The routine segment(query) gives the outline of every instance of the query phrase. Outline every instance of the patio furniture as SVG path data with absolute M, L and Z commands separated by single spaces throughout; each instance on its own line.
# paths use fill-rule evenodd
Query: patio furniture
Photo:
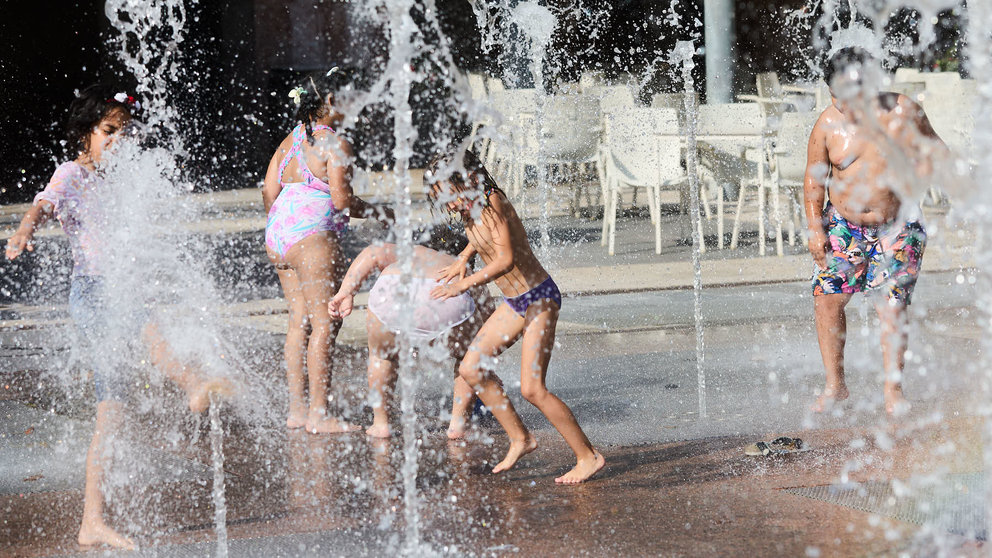
M 756 80 L 757 95 L 743 94 L 737 96 L 738 100 L 758 103 L 764 111 L 766 118 L 778 119 L 783 113 L 808 108 L 807 106 L 803 106 L 799 99 L 794 96 L 787 96 L 779 80 L 776 72 L 757 73 Z
M 485 81 L 487 91 L 491 94 L 498 92 L 506 90 L 503 82 L 501 78 L 491 77 L 487 77 Z
M 605 82 L 604 74 L 600 71 L 586 71 L 581 73 L 579 81 L 579 84 L 583 92 L 588 92 L 588 89 L 599 86 L 602 86 Z
M 523 160 L 523 164 L 546 165 L 575 174 L 581 174 L 588 170 L 588 165 L 596 163 L 602 132 L 601 116 L 598 99 L 585 95 L 561 95 L 546 98 L 541 121 L 541 134 L 535 134 L 534 138 L 539 140 L 536 146 L 540 150 L 532 161 Z M 591 205 L 588 183 L 580 179 L 575 184 L 571 201 L 571 211 L 574 215 L 578 212 L 581 195 L 586 192 L 587 205 Z M 581 173 L 572 173 L 576 170 Z
M 769 139 L 764 112 L 757 103 L 734 103 L 700 105 L 696 125 L 696 138 L 699 148 L 699 160 L 704 177 L 699 183 L 710 181 L 716 184 L 735 183 L 739 185 L 737 207 L 731 244 L 732 249 L 736 249 L 744 201 L 750 186 L 757 189 L 757 201 L 760 255 L 765 255 L 765 178 L 767 163 L 765 156 L 765 142 Z M 715 188 L 718 246 L 722 250 L 724 243 L 723 234 L 724 228 L 723 188 Z M 707 203 L 703 204 L 707 219 L 711 219 Z
M 468 75 L 468 81 L 471 93 L 473 99 L 480 100 L 487 98 L 487 90 L 485 84 L 485 78 L 482 74 L 470 73 Z
M 676 109 L 678 116 L 678 121 L 683 126 L 685 122 L 685 93 L 680 92 L 676 93 L 660 93 L 656 94 L 652 97 L 651 108 L 665 108 Z M 698 94 L 694 93 L 695 99 L 695 106 L 699 106 Z
M 528 126 L 536 111 L 537 93 L 536 89 L 512 89 L 492 92 L 490 96 L 492 107 L 499 115 L 496 139 L 490 142 L 483 156 L 483 163 L 502 182 L 508 183 L 511 192 L 515 193 L 519 191 L 523 181 L 523 174 L 517 175 L 518 168 L 513 163 L 523 148 L 521 135 L 519 128 Z
M 609 255 L 614 255 L 617 217 L 624 189 L 644 188 L 647 192 L 649 211 L 655 230 L 655 253 L 661 254 L 661 234 L 660 193 L 662 189 L 683 189 L 687 183 L 687 177 L 681 163 L 682 141 L 678 134 L 680 129 L 675 109 L 630 108 L 626 110 L 613 112 L 606 117 L 608 122 L 608 143 L 603 143 L 598 168 L 603 189 L 604 209 L 601 243 L 608 246 Z
M 584 93 L 598 99 L 602 113 L 607 114 L 621 110 L 632 108 L 636 106 L 633 90 L 627 86 L 600 86 L 587 88 Z
M 773 216 L 776 229 L 775 233 L 776 251 L 779 255 L 783 255 L 782 220 L 780 204 L 780 196 L 785 193 L 791 210 L 789 222 L 788 236 L 789 246 L 795 246 L 796 230 L 801 227 L 802 218 L 801 211 L 802 206 L 801 195 L 804 183 L 807 160 L 807 148 L 810 135 L 819 115 L 813 111 L 803 113 L 787 113 L 782 115 L 780 128 L 774 138 L 770 159 L 771 178 L 770 183 L 770 193 L 773 203 Z
M 507 138 L 505 145 L 509 146 L 492 157 L 496 169 L 505 173 L 512 195 L 517 196 L 522 189 L 527 167 L 582 167 L 595 162 L 602 128 L 598 100 L 587 95 L 563 95 L 540 97 L 534 89 L 521 90 L 508 90 L 493 95 L 494 106 L 503 116 L 500 135 Z M 584 187 L 580 184 L 576 189 L 572 207 L 576 211 Z
M 896 83 L 923 82 L 920 70 L 913 68 L 908 68 L 904 67 L 902 68 L 897 68 L 894 73 L 893 81 Z

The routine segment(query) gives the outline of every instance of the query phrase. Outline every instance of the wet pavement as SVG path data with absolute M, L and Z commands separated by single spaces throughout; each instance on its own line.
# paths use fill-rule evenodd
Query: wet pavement
M 418 384 L 420 545 L 412 554 L 503 556 L 654 556 L 749 555 L 828 556 L 974 554 L 984 552 L 982 422 L 978 415 L 985 372 L 975 369 L 981 341 L 975 277 L 953 248 L 968 242 L 934 240 L 913 306 L 905 389 L 914 409 L 896 420 L 883 413 L 877 321 L 860 296 L 849 307 L 848 379 L 853 398 L 824 417 L 806 411 L 823 385 L 808 283 L 799 281 L 810 265 L 798 246 L 786 258 L 752 258 L 753 236 L 742 251 L 708 254 L 703 305 L 706 416 L 701 417 L 687 249 L 679 244 L 675 216 L 667 216 L 665 254 L 654 256 L 650 223 L 636 217 L 623 224 L 623 253 L 611 260 L 598 244 L 598 221 L 560 217 L 556 230 L 586 239 L 553 253 L 552 264 L 566 292 L 547 383 L 566 402 L 607 460 L 607 467 L 588 484 L 556 487 L 552 479 L 571 468 L 571 453 L 544 418 L 519 397 L 519 347 L 510 350 L 496 365 L 527 425 L 533 429 L 541 446 L 506 474 L 489 474 L 507 445 L 501 430 L 487 423 L 475 426 L 465 442 L 448 442 L 444 435 L 451 363 L 433 368 Z M 372 556 L 397 554 L 408 540 L 404 517 L 402 438 L 375 442 L 362 434 L 314 435 L 284 429 L 285 391 L 280 362 L 285 313 L 272 293 L 223 305 L 228 332 L 263 378 L 250 413 L 231 407 L 224 412 L 225 486 L 231 556 Z M 92 430 L 92 408 L 84 378 L 68 381 L 64 310 L 59 306 L 8 304 L 1 333 L 3 360 L 0 373 L 0 555 L 104 555 L 103 549 L 82 549 L 74 542 L 82 509 L 83 460 Z M 178 391 L 148 376 L 120 436 L 108 485 L 108 521 L 135 538 L 143 550 L 114 556 L 203 556 L 215 553 L 211 458 L 207 418 L 188 416 Z M 359 423 L 368 424 L 360 315 L 345 325 L 333 381 L 335 409 Z M 812 450 L 778 458 L 753 458 L 742 453 L 748 443 L 781 435 L 801 436 Z M 255 293 L 264 280 L 246 278 L 243 292 Z M 242 256 L 260 270 L 258 250 Z M 236 242 L 251 244 L 259 233 L 248 231 Z
M 598 331 L 564 327 L 549 370 L 549 387 L 569 403 L 589 435 L 605 454 L 609 465 L 594 481 L 579 487 L 554 486 L 553 478 L 570 468 L 570 454 L 562 441 L 514 389 L 518 354 L 511 350 L 498 366 L 527 424 L 535 428 L 541 447 L 508 473 L 494 477 L 488 472 L 507 442 L 498 428 L 476 428 L 468 442 L 447 442 L 442 429 L 447 385 L 441 373 L 422 383 L 418 396 L 423 442 L 417 483 L 423 500 L 421 520 L 424 549 L 461 555 L 867 555 L 940 549 L 970 553 L 979 533 L 967 531 L 969 523 L 932 515 L 915 525 L 884 508 L 867 510 L 805 496 L 796 489 L 847 483 L 836 490 L 873 482 L 908 499 L 921 487 L 981 471 L 981 423 L 973 416 L 977 395 L 969 362 L 977 351 L 973 286 L 958 286 L 956 273 L 933 273 L 922 278 L 910 344 L 920 353 L 909 367 L 905 390 L 915 407 L 906 418 L 888 419 L 881 410 L 877 341 L 860 331 L 871 323 L 857 303 L 852 304 L 849 376 L 853 395 L 842 416 L 814 417 L 805 410 L 822 382 L 811 319 L 811 303 L 805 283 L 718 288 L 704 292 L 708 417 L 699 417 L 689 291 L 587 296 L 565 300 L 562 323 L 599 326 Z M 377 443 L 360 434 L 333 437 L 285 431 L 277 411 L 268 420 L 249 425 L 230 415 L 224 439 L 228 529 L 232 556 L 377 555 L 396 552 L 404 542 L 400 439 Z M 12 556 L 78 554 L 74 539 L 81 511 L 82 462 L 91 427 L 86 411 L 51 413 L 36 392 L 33 407 L 25 391 L 8 392 L 1 404 L 3 428 L 0 540 Z M 213 552 L 210 457 L 205 420 L 184 419 L 169 429 L 172 440 L 149 435 L 162 427 L 155 417 L 180 411 L 182 400 L 174 396 L 157 409 L 136 412 L 123 437 L 121 454 L 131 478 L 111 480 L 109 520 L 134 536 L 144 549 L 140 555 L 201 556 Z M 362 357 L 356 353 L 334 376 L 342 406 L 356 410 L 364 423 Z M 750 442 L 783 434 L 802 436 L 813 450 L 776 459 L 745 457 L 741 449 Z M 278 337 L 257 348 L 278 353 Z

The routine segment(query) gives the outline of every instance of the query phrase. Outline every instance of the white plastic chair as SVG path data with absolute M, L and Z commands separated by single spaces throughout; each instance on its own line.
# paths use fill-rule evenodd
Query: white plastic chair
M 776 228 L 776 250 L 779 255 L 783 255 L 782 218 L 780 204 L 780 197 L 784 192 L 790 203 L 791 213 L 789 223 L 788 238 L 790 246 L 795 245 L 797 227 L 801 230 L 802 212 L 801 194 L 804 183 L 807 160 L 807 147 L 810 135 L 818 117 L 818 113 L 807 112 L 803 113 L 787 113 L 782 116 L 780 127 L 775 137 L 770 159 L 771 179 L 769 183 L 773 206 L 773 215 Z
M 600 86 L 588 88 L 585 93 L 599 99 L 600 110 L 605 114 L 636 107 L 633 89 L 627 86 Z
M 681 164 L 681 138 L 676 134 L 679 128 L 675 109 L 650 109 L 644 108 L 613 112 L 607 117 L 609 124 L 608 144 L 603 145 L 599 167 L 604 194 L 604 212 L 601 243 L 609 246 L 609 254 L 614 256 L 617 216 L 624 188 L 644 188 L 647 192 L 649 210 L 655 229 L 655 253 L 661 254 L 660 193 L 662 189 L 681 188 L 688 181 Z M 667 131 L 675 133 L 664 135 L 658 133 Z
M 487 91 L 485 83 L 485 78 L 481 74 L 469 73 L 468 76 L 468 81 L 471 93 L 473 99 L 478 100 L 486 99 Z
M 703 104 L 699 108 L 696 131 L 699 142 L 700 164 L 708 180 L 701 180 L 701 185 L 708 181 L 718 184 L 730 182 L 740 185 L 733 232 L 730 248 L 736 249 L 744 201 L 749 187 L 756 187 L 759 235 L 759 254 L 765 255 L 765 176 L 767 165 L 764 146 L 768 133 L 764 111 L 757 103 Z M 719 187 L 715 189 L 718 247 L 722 249 L 724 244 L 723 234 L 724 226 L 723 191 Z M 703 204 L 707 219 L 711 218 L 707 204 Z
M 587 95 L 558 95 L 544 98 L 544 108 L 535 106 L 541 113 L 532 113 L 514 123 L 514 129 L 510 132 L 517 136 L 518 151 L 512 164 L 515 169 L 514 195 L 518 194 L 523 182 L 523 177 L 527 166 L 537 167 L 541 166 L 572 169 L 577 167 L 581 169 L 596 162 L 602 130 L 598 99 Z M 572 212 L 577 211 L 583 190 L 589 198 L 587 186 L 583 181 L 576 185 L 572 202 Z
M 800 100 L 786 96 L 785 92 L 779 80 L 777 71 L 760 73 L 756 75 L 756 81 L 757 95 L 742 94 L 737 96 L 738 100 L 758 103 L 764 111 L 766 118 L 779 118 L 784 112 L 799 110 Z
M 493 109 L 501 115 L 501 121 L 497 129 L 497 139 L 489 144 L 487 151 L 483 155 L 483 161 L 487 168 L 502 182 L 508 182 L 511 193 L 518 193 L 523 183 L 523 172 L 519 172 L 515 161 L 522 156 L 522 151 L 525 147 L 524 140 L 528 133 L 533 133 L 533 116 L 537 108 L 537 91 L 533 89 L 512 89 L 492 92 L 490 98 Z
M 907 68 L 897 68 L 894 73 L 893 82 L 900 83 L 923 82 L 920 70 L 913 68 Z
M 585 71 L 580 76 L 579 84 L 583 92 L 588 92 L 589 89 L 594 87 L 601 86 L 604 82 L 604 77 L 602 71 Z
M 487 90 L 490 94 L 506 90 L 503 82 L 501 78 L 493 77 L 486 77 L 485 82 Z

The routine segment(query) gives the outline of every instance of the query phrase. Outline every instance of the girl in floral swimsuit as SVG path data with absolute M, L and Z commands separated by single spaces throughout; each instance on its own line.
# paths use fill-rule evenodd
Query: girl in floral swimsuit
M 351 80 L 345 71 L 335 68 L 309 77 L 289 93 L 296 104 L 299 124 L 281 143 L 270 161 L 263 188 L 263 200 L 267 212 L 266 245 L 268 256 L 275 267 L 289 307 L 289 324 L 285 347 L 289 393 L 288 428 L 305 427 L 311 432 L 344 432 L 352 429 L 351 425 L 327 416 L 327 391 L 330 373 L 330 352 L 340 327 L 340 321 L 332 321 L 326 305 L 336 291 L 344 270 L 344 259 L 339 242 L 351 216 L 389 216 L 389 210 L 373 207 L 354 195 L 350 185 L 352 152 L 348 141 L 334 131 L 344 117 L 335 105 L 341 92 Z M 309 378 L 309 407 L 304 396 L 304 382 Z M 307 379 L 303 374 L 305 356 Z

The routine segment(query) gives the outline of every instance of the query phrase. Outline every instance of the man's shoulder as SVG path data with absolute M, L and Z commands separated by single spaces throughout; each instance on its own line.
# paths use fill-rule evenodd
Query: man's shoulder
M 832 105 L 830 105 L 820 113 L 814 124 L 813 131 L 816 132 L 826 133 L 826 128 L 836 126 L 840 122 L 843 117 L 841 113 Z

